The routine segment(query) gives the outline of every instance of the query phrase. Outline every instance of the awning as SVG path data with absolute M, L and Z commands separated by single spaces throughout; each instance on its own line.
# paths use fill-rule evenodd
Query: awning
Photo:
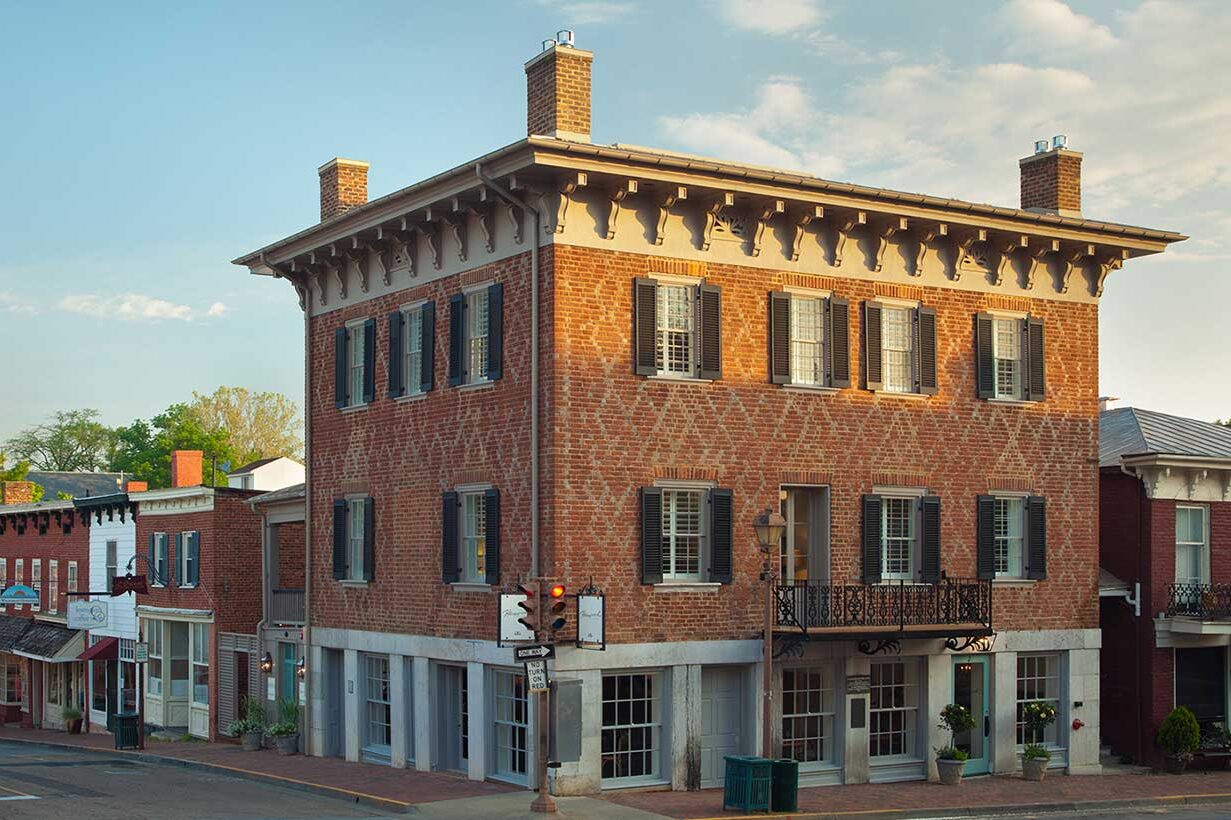
M 118 645 L 119 639 L 115 637 L 105 637 L 87 649 L 78 656 L 78 660 L 85 661 L 101 661 L 116 660 L 118 657 Z
M 34 621 L 14 644 L 11 650 L 13 654 L 45 662 L 58 663 L 75 662 L 84 649 L 84 632 L 46 623 Z

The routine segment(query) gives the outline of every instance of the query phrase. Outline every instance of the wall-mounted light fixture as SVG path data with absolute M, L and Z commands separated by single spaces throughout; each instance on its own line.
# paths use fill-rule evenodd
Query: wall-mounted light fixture
M 273 659 L 270 653 L 266 652 L 262 657 L 260 661 L 260 668 L 263 673 L 268 674 L 272 672 L 274 663 Z
M 305 658 L 301 657 L 296 663 L 295 668 L 297 677 L 302 680 L 306 677 L 306 667 Z

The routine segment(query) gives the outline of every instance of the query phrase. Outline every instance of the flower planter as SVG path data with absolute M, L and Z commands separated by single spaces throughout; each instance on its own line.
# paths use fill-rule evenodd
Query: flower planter
M 83 722 L 83 718 L 74 718 L 67 721 L 67 729 L 70 735 L 78 735 L 81 733 Z
M 262 748 L 264 733 L 261 731 L 250 731 L 242 733 L 242 746 L 245 751 L 258 751 Z
M 1170 774 L 1179 775 L 1184 773 L 1187 767 L 1188 761 L 1186 758 L 1173 755 L 1169 755 L 1165 757 L 1165 771 Z
M 955 786 L 961 783 L 966 761 L 947 759 L 936 759 L 940 782 L 945 785 Z
M 276 747 L 279 755 L 288 756 L 297 754 L 299 737 L 298 734 L 287 736 L 282 736 L 275 738 Z
M 1023 779 L 1030 781 L 1039 782 L 1044 781 L 1044 776 L 1049 762 L 1049 758 L 1024 758 L 1022 764 Z

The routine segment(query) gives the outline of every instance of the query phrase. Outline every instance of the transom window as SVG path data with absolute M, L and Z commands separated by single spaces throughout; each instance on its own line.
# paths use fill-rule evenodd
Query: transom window
M 526 781 L 528 770 L 528 742 L 529 732 L 527 687 L 524 676 L 517 672 L 498 670 L 493 672 L 495 704 L 496 754 L 496 774 L 522 782 Z
M 824 299 L 817 297 L 802 297 L 795 295 L 790 298 L 791 312 L 791 379 L 793 383 L 812 385 L 824 385 Z
M 913 579 L 914 575 L 917 536 L 916 517 L 917 499 L 909 497 L 884 497 L 881 505 L 882 579 Z
M 391 704 L 389 682 L 389 660 L 387 656 L 369 655 L 365 657 L 366 684 L 365 689 L 366 706 L 366 720 L 365 751 L 383 757 L 390 755 L 391 737 Z
M 662 494 L 663 570 L 663 579 L 686 580 L 702 580 L 703 514 L 706 491 L 699 489 L 678 490 L 664 489 Z
M 404 374 L 403 382 L 405 394 L 416 394 L 422 392 L 422 383 L 423 359 L 422 352 L 423 312 L 421 307 L 414 307 L 403 312 L 403 336 L 405 347 L 403 360 Z
M 657 311 L 656 363 L 660 374 L 691 377 L 695 375 L 694 350 L 696 306 L 696 287 L 689 285 L 672 284 L 660 282 L 657 291 Z
M 1197 506 L 1177 506 L 1175 522 L 1176 558 L 1175 580 L 1177 584 L 1187 584 L 1198 585 L 1208 583 L 1206 508 Z
M 1022 717 L 1025 704 L 1033 702 L 1049 702 L 1060 713 L 1060 656 L 1055 654 L 1037 655 L 1022 655 L 1017 656 L 1017 714 L 1016 731 L 1018 745 L 1034 744 L 1057 745 L 1058 726 L 1062 722 L 1059 718 L 1041 733 L 1031 733 L 1026 727 Z
M 472 383 L 487 380 L 489 345 L 489 292 L 487 288 L 466 294 L 467 310 L 466 354 L 468 361 L 467 381 Z
M 913 312 L 910 308 L 885 306 L 882 313 L 882 347 L 883 389 L 892 392 L 914 392 L 913 355 Z
M 463 493 L 461 497 L 462 505 L 462 581 L 472 583 L 486 583 L 486 497 L 483 491 Z
M 913 661 L 886 661 L 871 663 L 871 686 L 869 710 L 869 755 L 873 757 L 908 756 L 914 757 L 917 753 L 918 693 L 917 664 Z
M 660 776 L 661 754 L 661 699 L 658 676 L 652 673 L 611 674 L 603 676 L 602 707 L 603 715 L 601 745 L 602 778 L 607 781 L 653 780 Z
M 349 407 L 364 404 L 365 353 L 365 331 L 364 322 L 360 321 L 347 327 L 349 361 L 348 365 L 349 397 Z
M 994 504 L 994 553 L 995 575 L 1006 577 L 1023 577 L 1023 529 L 1025 510 L 1024 499 L 1011 497 L 996 497 Z
M 836 710 L 833 668 L 826 666 L 806 668 L 784 668 L 782 675 L 782 756 L 803 763 L 833 761 L 836 740 L 834 722 Z
M 1023 399 L 1022 358 L 1022 321 L 1015 318 L 996 317 L 993 321 L 993 354 L 995 369 L 995 397 L 1003 399 Z
M 365 498 L 351 498 L 347 499 L 348 563 L 347 567 L 349 580 L 364 580 L 365 515 Z

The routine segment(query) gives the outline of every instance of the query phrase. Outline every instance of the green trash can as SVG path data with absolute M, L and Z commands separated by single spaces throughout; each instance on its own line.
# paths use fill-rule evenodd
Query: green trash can
M 119 712 L 114 715 L 114 749 L 139 749 L 139 736 L 138 713 L 134 712 Z
M 772 774 L 772 760 L 753 756 L 724 756 L 725 765 L 723 810 L 734 809 L 745 811 L 769 811 Z
M 772 809 L 776 812 L 794 812 L 798 810 L 798 779 L 799 765 L 798 761 L 791 759 L 775 759 L 772 763 Z

